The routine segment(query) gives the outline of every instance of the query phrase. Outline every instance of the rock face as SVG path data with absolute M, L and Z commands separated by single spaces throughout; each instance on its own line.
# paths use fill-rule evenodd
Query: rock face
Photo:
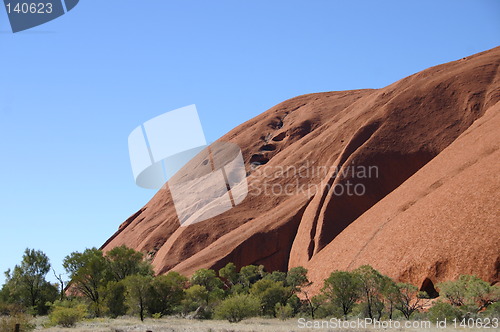
M 395 279 L 420 285 L 422 289 L 432 291 L 433 284 L 465 273 L 477 275 L 492 283 L 499 282 L 500 258 L 500 47 L 456 61 L 430 68 L 380 89 L 320 93 L 300 96 L 284 102 L 232 130 L 219 140 L 240 145 L 247 167 L 249 194 L 240 205 L 216 217 L 185 227 L 180 227 L 169 190 L 160 190 L 150 202 L 121 225 L 119 229 L 102 247 L 105 251 L 123 244 L 146 253 L 151 257 L 157 273 L 174 270 L 188 275 L 201 267 L 220 268 L 230 261 L 238 265 L 262 264 L 269 270 L 283 270 L 300 265 L 307 267 L 316 292 L 330 272 L 339 269 L 353 269 L 366 263 Z

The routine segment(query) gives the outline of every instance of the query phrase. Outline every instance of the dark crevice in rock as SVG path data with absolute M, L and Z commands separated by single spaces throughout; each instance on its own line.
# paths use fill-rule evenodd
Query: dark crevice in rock
M 253 154 L 250 159 L 250 163 L 254 165 L 261 165 L 265 164 L 270 160 L 265 155 L 261 154 Z
M 422 291 L 426 292 L 429 296 L 431 298 L 435 298 L 439 297 L 439 293 L 436 290 L 432 281 L 428 278 L 426 278 L 423 282 L 419 290 Z
M 276 146 L 273 144 L 265 144 L 267 145 L 263 145 L 260 149 L 260 151 L 272 151 L 276 150 Z
M 281 133 L 277 135 L 273 138 L 271 139 L 274 141 L 282 141 L 286 136 L 286 132 L 281 132 Z

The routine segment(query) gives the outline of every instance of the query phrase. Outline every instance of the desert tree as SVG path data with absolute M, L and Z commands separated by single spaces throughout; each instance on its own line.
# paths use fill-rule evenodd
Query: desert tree
M 261 303 L 262 314 L 267 315 L 274 316 L 276 304 L 280 303 L 285 306 L 287 301 L 290 297 L 290 291 L 291 287 L 284 287 L 283 282 L 270 280 L 265 278 L 256 282 L 251 286 L 250 290 L 250 294 L 259 299 Z
M 333 304 L 339 306 L 342 311 L 344 318 L 347 318 L 347 316 L 352 310 L 357 301 L 360 299 L 361 293 L 360 294 L 361 281 L 357 274 L 345 271 L 335 271 L 324 281 L 324 285 L 320 292 Z
M 219 276 L 222 278 L 225 283 L 226 288 L 230 288 L 234 286 L 238 281 L 239 277 L 239 272 L 238 274 L 237 268 L 235 264 L 230 262 L 231 263 L 228 263 L 222 268 L 218 271 Z
M 473 275 L 462 275 L 455 281 L 447 281 L 440 283 L 437 285 L 440 290 L 440 294 L 449 301 L 452 305 L 459 306 L 467 306 L 477 312 L 479 312 L 493 303 L 500 300 L 500 288 L 497 286 L 492 286 L 487 282 Z
M 304 296 L 305 301 L 307 305 L 308 311 L 312 319 L 314 319 L 316 311 L 323 305 L 327 297 L 323 294 L 319 294 L 315 296 L 310 297 L 309 291 L 305 290 L 302 290 L 302 293 Z
M 65 282 L 63 277 L 62 274 L 58 274 L 55 269 L 52 269 L 54 276 L 59 283 L 59 300 L 62 301 L 64 300 L 66 294 L 65 293 Z
M 194 272 L 194 273 L 191 277 L 190 281 L 192 285 L 197 285 L 204 286 L 209 292 L 213 291 L 217 289 L 222 289 L 223 283 L 217 276 L 216 272 L 211 269 L 206 269 L 202 268 Z
M 169 273 L 155 277 L 151 282 L 148 292 L 147 300 L 146 304 L 148 312 L 151 314 L 156 314 L 165 315 L 173 313 L 176 307 L 180 305 L 184 297 L 184 289 L 187 285 L 188 279 L 184 276 L 174 271 L 170 271 Z
M 207 292 L 205 299 L 206 307 L 210 306 L 213 301 L 217 301 L 224 297 L 224 289 L 223 291 L 224 284 L 221 280 L 217 275 L 215 271 L 211 269 L 206 269 L 202 268 L 194 272 L 190 279 L 190 284 L 194 286 L 196 285 L 204 287 Z
M 310 285 L 311 284 L 307 276 L 308 270 L 305 268 L 301 266 L 297 266 L 290 269 L 286 274 L 285 284 L 286 286 L 290 286 L 293 290 L 295 292 L 300 292 L 302 287 L 306 287 Z
M 279 271 L 274 271 L 270 273 L 269 273 L 264 276 L 264 279 L 271 280 L 277 282 L 281 282 L 285 284 L 286 282 L 287 273 Z
M 102 298 L 103 296 L 104 305 L 107 310 L 107 314 L 113 318 L 124 315 L 127 313 L 128 308 L 126 302 L 126 289 L 125 284 L 123 280 L 118 282 L 114 280 L 110 280 L 112 281 L 107 282 L 106 286 L 100 289 Z
M 239 274 L 239 282 L 243 287 L 245 290 L 249 290 L 251 285 L 266 276 L 263 265 L 256 266 L 254 265 L 249 265 L 241 268 Z
M 209 313 L 208 306 L 210 302 L 210 293 L 204 286 L 198 285 L 192 285 L 192 286 L 184 290 L 184 294 L 183 299 L 181 302 L 182 314 L 185 316 L 192 312 L 196 313 L 192 316 L 196 318 L 205 314 Z
M 142 253 L 123 245 L 114 248 L 107 252 L 105 256 L 108 263 L 109 272 L 110 272 L 113 279 L 118 282 L 132 275 L 153 275 L 153 270 L 151 264 L 145 260 Z
M 400 311 L 404 315 L 406 319 L 410 319 L 411 315 L 416 311 L 422 309 L 424 305 L 424 300 L 428 297 L 427 293 L 419 291 L 417 287 L 411 284 L 405 283 L 398 283 L 397 286 L 399 291 L 398 298 L 395 308 Z
M 132 275 L 128 277 L 123 281 L 125 285 L 127 292 L 127 300 L 129 307 L 134 312 L 138 312 L 140 317 L 141 321 L 144 321 L 145 315 L 148 292 L 150 288 L 153 278 L 152 276 L 136 275 Z
M 259 300 L 252 295 L 244 294 L 234 294 L 221 302 L 215 309 L 215 314 L 217 318 L 226 319 L 232 323 L 238 322 L 245 318 L 250 317 L 257 316 L 259 312 L 260 306 Z
M 393 318 L 393 314 L 395 309 L 396 309 L 396 305 L 400 297 L 400 291 L 396 283 L 391 278 L 387 277 L 385 277 L 385 283 L 382 292 L 383 298 L 385 302 L 388 315 L 388 318 L 391 319 Z
M 103 298 L 101 293 L 106 285 L 111 279 L 111 275 L 108 269 L 108 264 L 101 250 L 94 248 L 90 249 L 86 249 L 83 253 L 73 252 L 64 259 L 63 265 L 71 280 L 69 285 L 70 291 L 77 295 L 83 295 L 92 303 L 93 311 L 98 318 L 101 314 L 101 307 Z
M 380 317 L 383 307 L 383 302 L 382 295 L 385 284 L 387 279 L 379 272 L 372 267 L 368 265 L 364 265 L 353 271 L 354 273 L 360 281 L 361 299 L 364 300 L 364 304 L 366 309 L 366 314 L 369 318 L 374 319 L 374 314 L 378 312 Z
M 30 308 L 37 314 L 45 314 L 47 310 L 46 302 L 53 302 L 57 297 L 57 289 L 45 279 L 51 268 L 49 259 L 43 251 L 26 248 L 20 264 L 16 265 L 11 274 L 10 270 L 6 272 L 6 289 L 9 290 L 8 295 L 10 299 L 17 302 L 25 307 Z

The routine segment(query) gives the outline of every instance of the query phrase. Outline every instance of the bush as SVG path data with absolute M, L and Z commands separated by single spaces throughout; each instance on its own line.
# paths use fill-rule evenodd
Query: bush
M 370 308 L 368 304 L 368 303 L 363 301 L 357 304 L 356 304 L 355 308 L 353 308 L 352 314 L 364 319 L 370 317 L 370 311 L 375 317 L 375 319 L 380 320 L 382 316 L 384 308 L 384 303 L 380 301 L 372 301 L 371 306 Z
M 492 286 L 487 282 L 473 275 L 461 275 L 457 281 L 447 281 L 440 283 L 437 285 L 440 290 L 440 294 L 446 298 L 452 305 L 459 306 L 468 306 L 467 310 L 478 312 L 482 310 L 499 299 L 496 299 L 498 290 L 495 286 Z
M 454 319 L 460 320 L 462 317 L 462 312 L 456 307 L 448 303 L 442 302 L 437 302 L 429 309 L 428 314 L 429 319 L 431 322 L 442 321 L 445 319 L 448 321 L 452 321 Z
M 125 303 L 126 301 L 126 288 L 123 282 L 110 281 L 107 285 L 105 291 L 104 290 L 105 299 L 104 303 L 107 309 L 108 314 L 113 318 L 117 318 L 118 316 L 122 316 L 126 314 L 128 309 Z
M 73 327 L 76 323 L 80 321 L 85 317 L 85 313 L 77 308 L 70 308 L 58 307 L 49 314 L 49 318 L 50 322 L 54 325 L 59 325 L 63 327 Z
M 354 306 L 361 296 L 361 291 L 362 283 L 358 274 L 352 272 L 336 271 L 330 274 L 329 278 L 324 280 L 324 285 L 321 291 L 332 307 L 333 308 L 328 308 L 324 314 L 333 313 L 335 307 L 341 309 L 345 319 L 350 312 L 351 312 Z
M 56 302 L 52 308 L 52 310 L 49 315 L 49 319 L 50 325 L 54 326 L 59 325 L 63 327 L 72 327 L 78 322 L 84 319 L 88 315 L 87 310 L 85 305 L 80 303 L 69 301 L 65 301 L 61 302 Z
M 317 309 L 315 314 L 315 318 L 325 318 L 329 317 L 342 318 L 347 319 L 342 310 L 339 306 L 335 304 L 330 301 L 323 302 Z M 350 313 L 357 316 L 359 313 L 359 305 L 358 305 L 353 308 Z
M 492 304 L 491 304 L 484 313 L 485 316 L 492 318 L 496 318 L 500 319 L 500 302 L 496 302 Z
M 282 282 L 276 282 L 272 280 L 266 279 L 261 279 L 252 285 L 250 290 L 250 294 L 254 296 L 260 300 L 262 311 L 264 315 L 274 316 L 275 312 L 275 307 L 277 303 L 285 303 L 291 291 L 290 287 L 284 287 Z
M 290 305 L 290 306 L 293 310 L 293 315 L 297 314 L 300 310 L 301 311 L 303 305 L 306 305 L 306 302 L 302 302 L 299 297 L 295 294 L 294 294 L 287 300 L 286 304 Z
M 419 291 L 417 287 L 413 285 L 404 283 L 399 283 L 395 286 L 397 286 L 399 293 L 396 299 L 395 308 L 401 312 L 405 317 L 406 319 L 410 319 L 413 313 L 418 311 L 423 308 L 424 304 L 423 300 L 429 297 L 428 296 L 427 293 Z
M 289 318 L 293 317 L 294 313 L 294 309 L 290 304 L 282 305 L 281 303 L 277 303 L 275 307 L 275 316 L 281 320 L 285 320 Z
M 158 276 L 151 282 L 151 286 L 148 290 L 146 298 L 146 307 L 149 313 L 152 314 L 158 313 L 162 316 L 172 314 L 181 303 L 184 297 L 184 293 L 183 289 L 187 282 L 187 278 L 176 272 L 172 271 L 167 274 Z
M 25 332 L 32 331 L 35 327 L 35 325 L 30 323 L 31 317 L 27 315 L 23 314 L 17 314 L 13 316 L 8 316 L 0 317 L 0 332 L 11 332 L 15 330 L 15 325 L 20 323 L 21 327 L 21 332 Z
M 13 316 L 18 314 L 25 313 L 25 308 L 19 304 L 15 304 L 9 303 L 0 302 L 0 316 Z
M 197 285 L 193 285 L 184 291 L 184 299 L 181 301 L 182 313 L 185 316 L 190 316 L 193 318 L 210 318 L 212 313 L 210 308 L 208 308 L 208 303 L 210 299 L 210 294 L 204 286 Z
M 215 311 L 216 317 L 220 319 L 226 319 L 232 323 L 241 321 L 245 318 L 257 316 L 260 310 L 260 301 L 256 298 L 250 295 L 245 295 L 239 294 L 228 298 L 221 302 L 217 307 Z

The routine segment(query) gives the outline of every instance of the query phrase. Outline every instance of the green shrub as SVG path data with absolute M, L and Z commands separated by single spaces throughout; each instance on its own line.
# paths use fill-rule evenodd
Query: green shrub
M 215 314 L 217 318 L 222 319 L 226 319 L 232 323 L 241 321 L 245 318 L 257 316 L 260 310 L 260 302 L 255 296 L 238 294 L 224 300 L 216 307 Z
M 151 315 L 153 319 L 160 319 L 162 318 L 162 314 L 160 313 L 155 313 Z
M 428 314 L 429 319 L 431 322 L 442 321 L 445 319 L 448 321 L 455 319 L 462 319 L 462 314 L 461 310 L 454 306 L 448 303 L 442 302 L 437 302 L 429 309 Z
M 491 304 L 483 314 L 488 317 L 492 318 L 496 318 L 500 319 L 500 302 L 496 302 L 492 304 Z
M 325 297 L 329 305 L 325 304 L 324 308 L 325 310 L 324 314 L 328 315 L 328 313 L 336 315 L 337 308 L 341 309 L 345 319 L 350 312 L 351 312 L 356 303 L 361 297 L 362 291 L 361 293 L 362 284 L 360 276 L 356 273 L 343 271 L 333 271 L 328 278 L 324 280 L 324 285 L 321 292 Z
M 305 301 L 304 304 L 296 294 L 294 294 L 287 300 L 286 304 L 290 305 L 293 310 L 293 313 L 294 315 L 301 311 L 303 305 L 306 305 Z
M 356 316 L 364 319 L 365 318 L 369 318 L 370 316 L 370 310 L 377 320 L 380 320 L 382 316 L 384 308 L 384 303 L 380 301 L 377 301 L 373 300 L 370 309 L 368 303 L 363 301 L 357 304 L 356 304 L 355 308 L 353 308 L 352 314 Z
M 151 283 L 151 286 L 148 290 L 146 296 L 146 305 L 147 311 L 151 314 L 159 313 L 162 316 L 171 314 L 175 312 L 175 308 L 179 306 L 184 297 L 185 294 L 183 289 L 187 282 L 187 278 L 176 272 L 171 271 L 168 274 L 155 277 Z
M 473 275 L 461 275 L 458 280 L 452 281 L 447 281 L 440 283 L 437 285 L 440 290 L 440 294 L 448 300 L 452 305 L 459 306 L 468 306 L 467 310 L 472 312 L 473 311 L 478 312 L 482 310 L 492 303 L 498 300 L 498 289 L 491 285 L 487 282 Z
M 127 313 L 126 298 L 126 288 L 123 282 L 109 281 L 103 293 L 105 298 L 104 303 L 107 309 L 107 313 L 113 318 L 125 315 Z
M 211 312 L 209 308 L 207 308 L 210 300 L 210 294 L 204 286 L 197 285 L 193 285 L 184 291 L 184 299 L 181 301 L 182 313 L 185 316 L 190 316 L 190 314 L 192 318 L 208 318 L 211 316 Z
M 318 307 L 315 313 L 315 318 L 325 318 L 329 317 L 342 318 L 346 318 L 343 313 L 342 309 L 336 304 L 331 302 L 332 301 L 325 301 Z M 358 316 L 360 312 L 359 311 L 360 306 L 358 305 L 354 307 L 354 309 L 349 313 L 353 316 Z
M 281 303 L 277 303 L 275 307 L 275 316 L 281 320 L 285 320 L 289 318 L 293 317 L 294 313 L 294 309 L 290 304 L 282 305 Z
M 19 304 L 11 303 L 0 302 L 0 316 L 11 316 L 26 312 L 24 307 Z
M 264 315 L 274 316 L 275 312 L 275 307 L 277 303 L 285 303 L 291 291 L 290 287 L 284 287 L 282 282 L 277 282 L 272 280 L 266 279 L 261 279 L 253 284 L 250 290 L 250 294 L 254 296 L 260 300 L 262 311 Z
M 87 310 L 85 305 L 74 302 L 68 301 L 59 302 L 54 305 L 49 315 L 49 319 L 50 325 L 55 326 L 57 325 L 65 327 L 72 327 L 78 322 L 84 319 L 88 315 Z

